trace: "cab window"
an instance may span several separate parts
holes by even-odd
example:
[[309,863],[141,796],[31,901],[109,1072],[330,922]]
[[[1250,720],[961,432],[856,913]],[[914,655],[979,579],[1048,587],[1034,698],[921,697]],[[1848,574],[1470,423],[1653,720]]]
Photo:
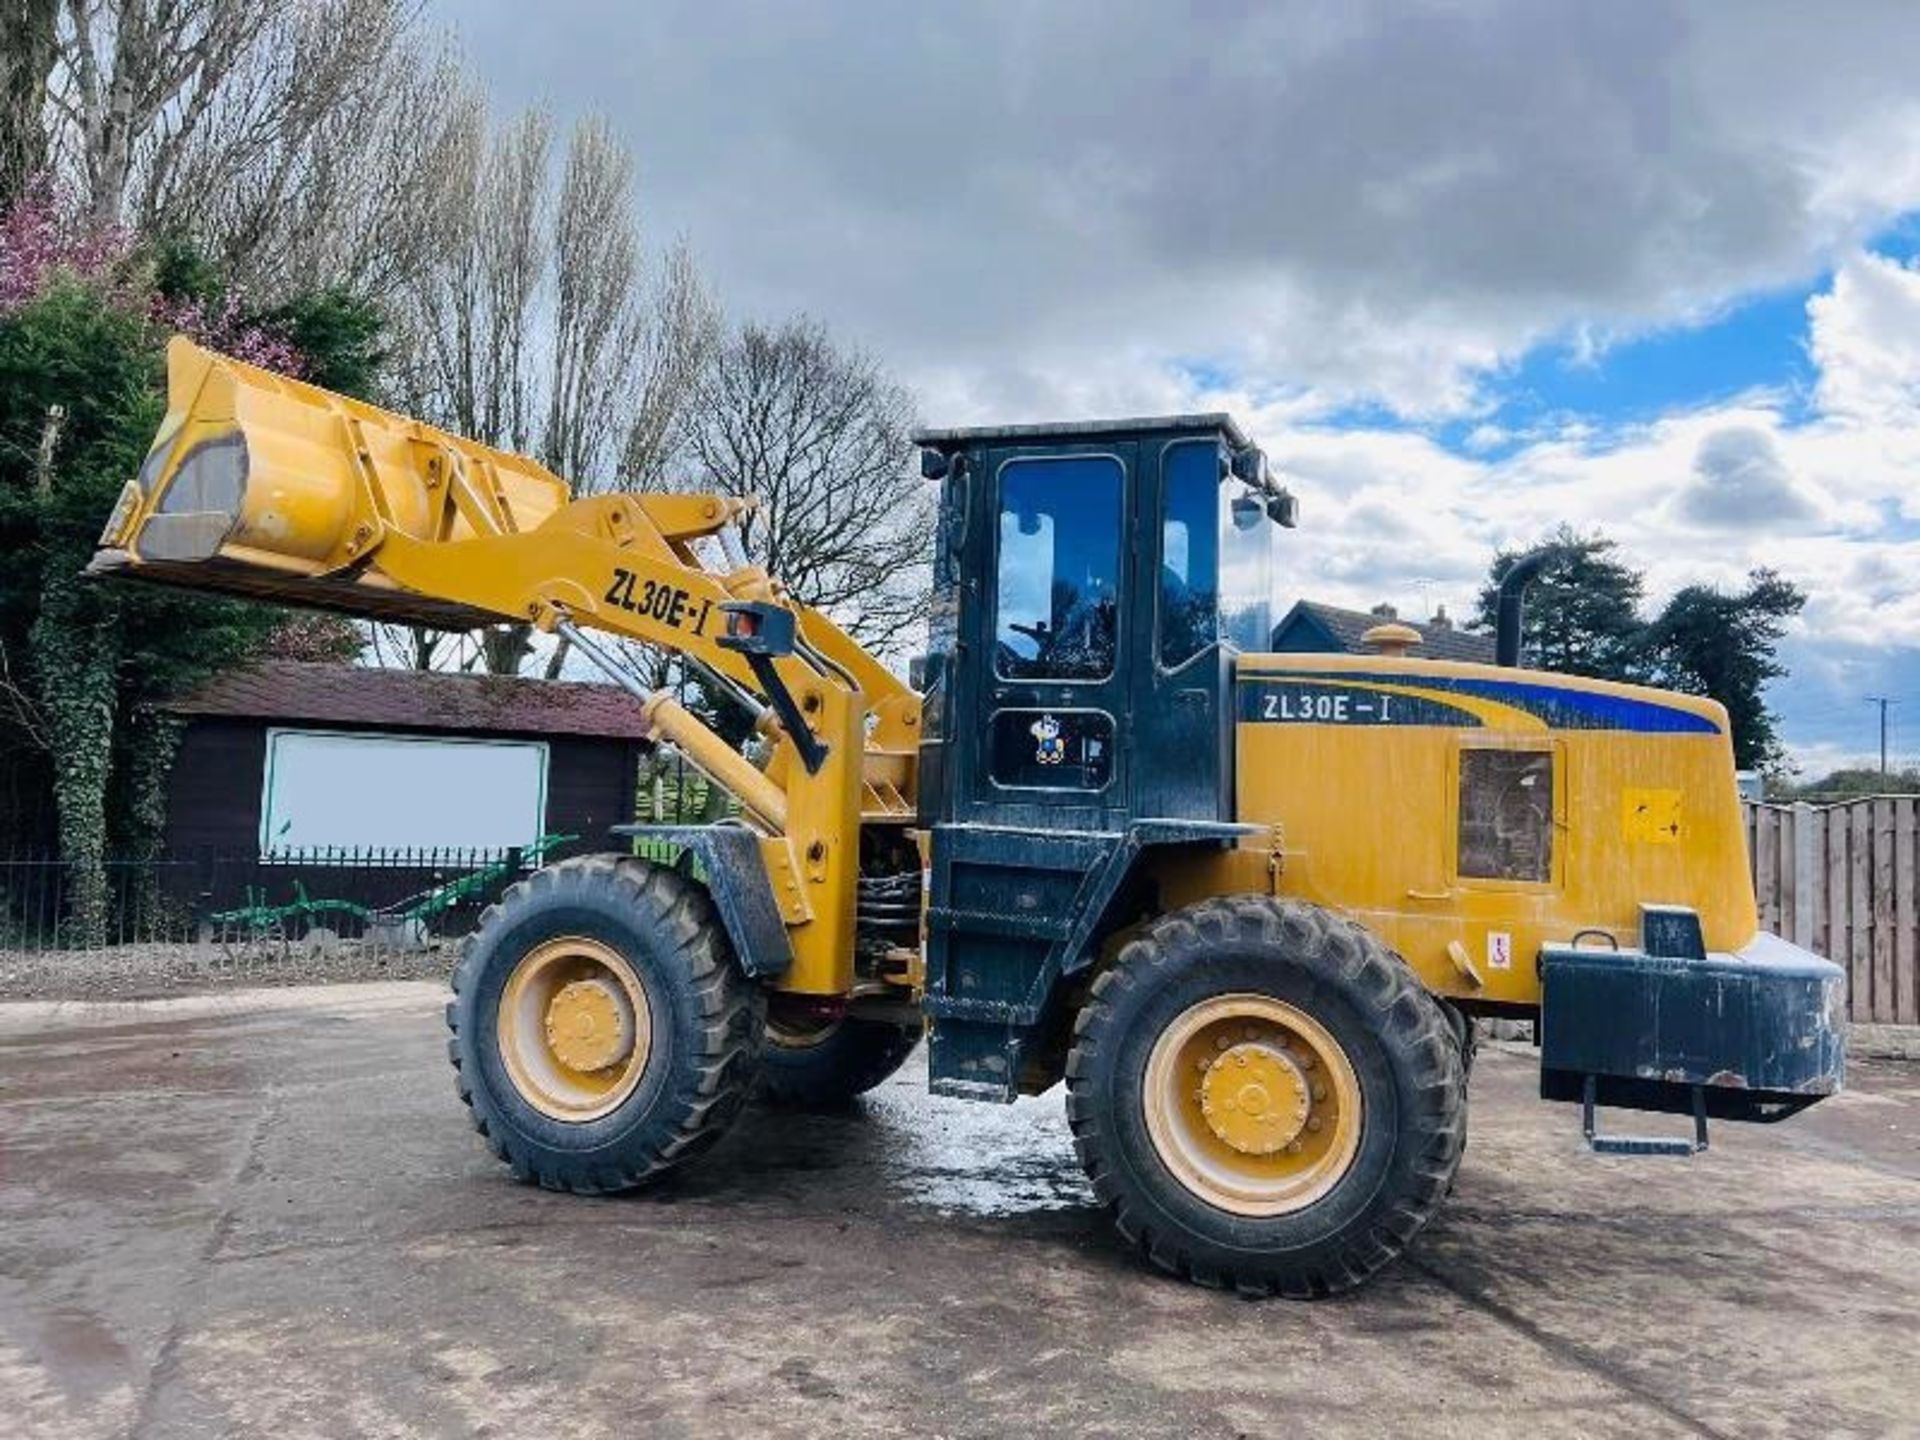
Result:
[[1231,480],[1217,487],[1221,544],[1220,579],[1220,627],[1222,640],[1244,653],[1258,653],[1270,649],[1272,624],[1271,599],[1274,537],[1279,531],[1267,518],[1264,497],[1239,482]]
[[1117,644],[1123,481],[1120,464],[1110,456],[1011,461],[1000,472],[994,668],[1007,679],[1098,680],[1112,674]]
[[1159,661],[1167,669],[1177,668],[1214,642],[1217,628],[1220,465],[1218,447],[1211,441],[1204,444],[1189,443],[1169,447],[1163,463],[1164,514],[1162,522],[1160,568]]

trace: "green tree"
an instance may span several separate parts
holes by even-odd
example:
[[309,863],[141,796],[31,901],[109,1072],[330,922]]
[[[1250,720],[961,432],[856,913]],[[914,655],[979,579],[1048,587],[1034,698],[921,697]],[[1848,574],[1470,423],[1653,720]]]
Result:
[[[1633,681],[1644,677],[1638,643],[1642,629],[1640,609],[1644,593],[1643,575],[1619,558],[1617,543],[1597,533],[1584,537],[1563,523],[1540,542],[1553,556],[1528,591],[1523,624],[1522,649],[1525,663],[1541,669],[1600,678]],[[1480,592],[1474,625],[1489,632],[1496,626],[1498,585],[1526,551],[1501,551],[1493,561],[1488,584]]]
[[[69,875],[69,928],[77,943],[96,943],[106,932],[110,908],[104,861],[109,852],[150,853],[159,841],[165,775],[178,736],[158,705],[223,668],[271,651],[289,630],[303,654],[352,654],[359,646],[352,629],[302,619],[292,626],[278,607],[208,599],[151,587],[100,585],[82,577],[97,535],[121,488],[137,471],[164,411],[163,346],[169,323],[185,315],[213,330],[202,338],[262,344],[272,354],[290,351],[282,335],[272,339],[238,314],[236,300],[166,295],[155,283],[166,262],[81,247],[91,272],[51,253],[24,297],[0,307],[0,543],[10,560],[0,568],[0,747],[38,757]],[[15,279],[41,257],[20,236],[42,243],[47,227],[37,225],[0,234]],[[328,300],[343,347],[331,360],[349,373],[374,337],[339,318],[340,301]]]
[[[162,317],[214,317],[220,329],[273,336],[289,345],[301,379],[329,390],[373,402],[386,361],[384,317],[377,306],[342,287],[329,286],[298,294],[289,300],[257,312],[250,311],[215,262],[188,237],[170,231],[147,244],[146,264],[154,293],[164,304]],[[273,360],[274,356],[240,357]]]
[[281,331],[303,360],[301,378],[325,389],[373,402],[387,361],[384,318],[377,307],[341,288],[327,288],[302,295],[257,317],[257,322]]
[[0,596],[0,642],[7,649],[10,708],[46,758],[63,857],[69,862],[71,921],[89,941],[102,934],[106,921],[107,788],[111,773],[117,688],[123,635],[119,599],[79,579],[98,519],[138,462],[146,440],[135,436],[158,422],[151,346],[143,341],[143,321],[78,283],[63,281],[0,323],[0,543],[10,558]]
[[1726,707],[1731,721],[1736,765],[1742,769],[1776,769],[1784,756],[1774,717],[1764,702],[1767,683],[1787,673],[1777,658],[1777,648],[1790,622],[1804,607],[1806,594],[1769,568],[1752,570],[1746,590],[1730,594],[1709,586],[1689,586],[1677,592],[1646,630],[1642,645],[1651,680],[1672,689],[1711,697]]

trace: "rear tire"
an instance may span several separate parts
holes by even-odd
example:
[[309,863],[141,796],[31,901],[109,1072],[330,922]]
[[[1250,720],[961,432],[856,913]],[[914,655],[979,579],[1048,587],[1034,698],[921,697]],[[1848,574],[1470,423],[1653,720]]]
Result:
[[817,1026],[783,1023],[777,1016],[769,1021],[761,1069],[761,1090],[773,1102],[797,1106],[829,1106],[841,1104],[880,1085],[899,1069],[921,1040],[922,1026],[905,1026],[886,1021],[845,1017]]
[[446,1017],[459,1094],[491,1149],[522,1180],[578,1193],[609,1193],[638,1185],[707,1149],[739,1112],[755,1080],[764,1031],[765,994],[742,975],[703,887],[670,869],[629,857],[600,854],[537,870],[486,911],[456,970]]
[[1264,896],[1211,899],[1157,919],[1096,981],[1078,1017],[1068,1065],[1068,1116],[1081,1162],[1120,1230],[1159,1266],[1207,1285],[1310,1299],[1350,1288],[1396,1257],[1438,1208],[1458,1164],[1466,1121],[1461,1050],[1439,1004],[1406,966],[1366,929],[1311,905]]

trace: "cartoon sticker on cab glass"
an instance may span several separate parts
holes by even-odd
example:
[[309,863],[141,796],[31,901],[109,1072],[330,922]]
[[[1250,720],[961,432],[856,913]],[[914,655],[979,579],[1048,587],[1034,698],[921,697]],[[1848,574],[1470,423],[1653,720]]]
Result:
[[1057,765],[1063,763],[1066,757],[1066,744],[1060,737],[1060,722],[1052,714],[1044,714],[1029,727],[1037,742],[1035,754],[1036,761],[1043,765]]

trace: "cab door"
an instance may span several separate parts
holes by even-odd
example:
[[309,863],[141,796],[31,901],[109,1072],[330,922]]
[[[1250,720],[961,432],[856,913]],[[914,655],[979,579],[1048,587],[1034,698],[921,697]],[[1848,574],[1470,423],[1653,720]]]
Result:
[[1130,656],[1124,591],[1129,557],[1126,543],[1134,444],[1084,450],[1007,450],[990,452],[979,538],[990,561],[975,606],[978,754],[971,791],[973,818],[981,822],[1108,830],[1125,817],[1128,758],[1126,700]]

